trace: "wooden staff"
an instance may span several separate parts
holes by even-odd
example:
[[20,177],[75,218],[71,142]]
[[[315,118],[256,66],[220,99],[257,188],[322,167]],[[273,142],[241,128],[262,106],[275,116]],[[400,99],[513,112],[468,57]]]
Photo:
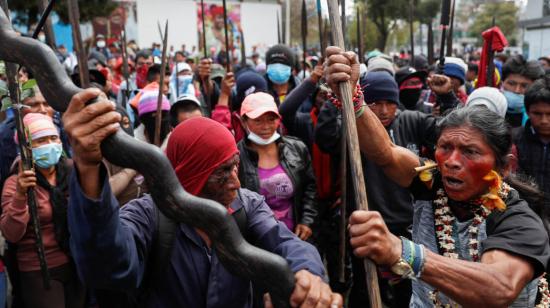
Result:
[[52,10],[56,0],[50,0],[49,2],[46,0],[39,0],[38,3],[39,7],[43,12],[41,17],[33,33],[32,37],[37,38],[40,32],[43,28],[46,38],[46,42],[51,48],[55,50],[56,46],[55,41],[55,37],[52,26],[51,22],[48,18]]
[[452,0],[452,3],[450,8],[450,12],[449,31],[447,41],[447,47],[446,56],[452,56],[453,48],[453,42],[454,22],[455,10],[456,0]]
[[302,61],[303,69],[302,67],[303,75],[303,79],[307,78],[306,77],[306,58],[307,50],[306,52],[307,46],[307,13],[306,4],[305,0],[302,0],[301,25],[302,44],[303,52],[303,57]]
[[281,36],[280,21],[279,12],[277,12],[277,40],[278,44],[279,44],[283,43],[281,41]]
[[206,41],[205,24],[205,13],[204,4],[203,0],[201,0],[201,11],[202,29],[202,36],[204,52],[204,58],[209,58],[208,53]]
[[[20,88],[18,80],[18,71],[17,64],[10,62],[6,62],[6,71],[9,95],[12,103],[16,127],[18,144],[21,160],[22,170],[33,170],[32,147],[31,142],[29,139],[27,131],[24,125],[22,112],[21,111],[22,106],[20,100]],[[49,271],[45,255],[45,251],[43,243],[41,226],[35,192],[32,187],[27,190],[27,204],[31,220],[32,230],[35,237],[34,244],[39,262],[40,270],[43,282],[43,286],[47,290],[51,288]],[[0,4],[7,17],[9,13],[8,5],[6,0],[1,0]]]
[[[494,52],[492,48],[493,44],[494,36],[494,32],[491,36],[488,46],[488,50],[487,73],[487,86],[491,87],[495,87],[494,76],[495,67],[494,60]],[[496,21],[495,15],[494,17],[493,15],[492,22],[492,27],[495,27]]]
[[161,38],[163,41],[163,45],[161,63],[161,72],[159,86],[159,90],[157,102],[155,129],[154,144],[160,147],[162,143],[160,139],[161,124],[162,116],[162,104],[164,83],[166,68],[167,61],[166,54],[167,50],[168,28],[168,19],[165,23],[164,35],[161,29],[159,23],[158,25]]
[[347,151],[348,151],[346,138],[343,136],[347,136],[347,130],[344,124],[342,128],[341,149],[340,166],[341,174],[340,172],[341,182],[341,197],[340,195],[341,203],[340,213],[339,238],[339,262],[338,264],[339,282],[344,283],[346,282],[345,272],[346,264],[346,251],[347,233],[346,235],[347,227],[347,212],[346,214],[348,194],[347,187],[347,167],[348,155]]
[[127,45],[125,25],[123,23],[123,29],[121,33],[121,40],[123,67],[123,76],[125,80],[126,84],[126,89],[124,90],[124,94],[122,97],[122,107],[125,108],[130,98],[130,89],[129,76],[130,72],[129,71],[128,56]]
[[[344,131],[350,157],[351,177],[353,179],[353,185],[355,196],[355,202],[361,210],[368,210],[368,204],[362,166],[356,125],[356,121],[352,99],[352,89],[349,82],[342,82],[339,85],[341,95],[343,118]],[[369,293],[370,307],[375,308],[382,308],[378,282],[376,265],[368,259],[364,259],[367,288]],[[338,18],[338,9],[337,0],[328,0],[329,14],[331,23],[332,35],[336,45],[343,49],[344,47],[344,39],[341,24]]]
[[324,43],[323,30],[324,30],[323,25],[322,15],[321,6],[321,0],[317,0],[316,6],[317,10],[318,27],[319,35],[319,44],[320,48],[321,58],[324,58],[325,47]]
[[244,34],[242,30],[240,30],[241,42],[241,69],[246,67],[246,47],[244,38]]
[[80,16],[79,9],[78,0],[68,0],[69,19],[72,27],[73,35],[73,42],[76,48],[77,57],[78,61],[79,74],[81,85],[83,89],[89,88],[90,84],[88,65],[88,59],[87,54],[83,47],[82,38],[80,30],[80,26],[79,22]]
[[361,12],[360,7],[357,7],[356,18],[357,18],[356,23],[357,29],[356,27],[357,41],[358,53],[360,61],[363,62],[363,58],[362,41],[361,22]]
[[230,51],[229,40],[228,31],[227,26],[228,28],[227,11],[226,4],[226,0],[223,0],[223,7],[224,27],[225,42],[226,50],[226,60],[227,64],[226,68],[226,72],[230,72],[231,70]]
[[446,31],[449,26],[451,0],[443,0],[441,8],[441,17],[440,21],[441,37],[440,51],[438,69],[438,73],[443,74],[444,70],[445,56],[445,47]]
[[412,68],[414,65],[414,57],[415,52],[414,39],[414,22],[413,17],[414,11],[413,0],[409,0],[409,20],[410,40],[410,49],[411,47],[410,62],[409,64]]

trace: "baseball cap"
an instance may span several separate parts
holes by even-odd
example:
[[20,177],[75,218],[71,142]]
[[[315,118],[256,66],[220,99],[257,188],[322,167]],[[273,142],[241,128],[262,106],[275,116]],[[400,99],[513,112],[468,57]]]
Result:
[[294,53],[287,45],[278,44],[270,48],[266,53],[266,65],[277,63],[279,63],[293,67],[294,63]]
[[244,100],[242,104],[240,113],[241,117],[245,115],[249,118],[254,119],[259,117],[268,112],[274,112],[279,118],[280,116],[276,104],[272,95],[263,92],[259,92],[248,95]]

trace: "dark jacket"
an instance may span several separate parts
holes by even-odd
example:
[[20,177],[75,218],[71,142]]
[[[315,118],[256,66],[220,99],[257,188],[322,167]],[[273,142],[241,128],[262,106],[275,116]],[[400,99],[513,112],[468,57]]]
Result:
[[[132,201],[120,208],[110,189],[107,177],[103,175],[101,196],[96,200],[88,199],[82,191],[75,172],[70,181],[70,200],[68,217],[69,227],[71,231],[71,249],[80,278],[88,287],[120,291],[132,291],[143,283],[149,258],[154,254],[155,240],[157,230],[158,212],[150,195]],[[150,295],[141,306],[150,307],[203,307],[207,308],[236,307],[251,307],[251,284],[249,280],[232,275],[221,263],[214,247],[209,253],[207,246],[192,226],[181,223],[177,228],[174,246],[161,281],[151,286]],[[243,209],[246,211],[248,233],[259,247],[284,257],[293,272],[305,269],[317,276],[324,277],[324,268],[316,249],[311,245],[299,239],[286,228],[284,224],[275,220],[263,197],[245,189],[241,189],[236,200],[229,206],[236,212]]]
[[[295,224],[303,224],[311,227],[316,222],[318,215],[316,192],[316,183],[309,153],[305,144],[297,139],[292,137],[281,137],[277,142],[280,162],[282,167],[290,178],[294,187],[293,213],[295,218]],[[256,192],[260,192],[260,183],[258,173],[258,153],[247,144],[248,139],[243,139],[238,144],[238,148],[240,152],[239,178],[243,187]]]
[[[407,189],[400,186],[387,177],[381,168],[362,155],[362,162],[368,200],[370,209],[380,212],[389,228],[393,232],[399,233],[412,224],[413,214],[413,198]],[[435,130],[436,121],[433,116],[416,111],[398,111],[395,119],[387,129],[390,138],[394,144],[407,148],[419,156],[423,147],[433,149],[436,137]],[[315,132],[315,139],[321,150],[339,156],[342,121],[341,112],[330,103],[326,103],[321,110]],[[354,199],[348,196],[348,202]],[[347,181],[351,183],[351,179]]]
[[514,139],[516,145],[518,156],[518,166],[521,172],[535,179],[535,180],[539,187],[544,193],[544,202],[545,208],[550,207],[550,144],[544,144],[540,139],[529,121],[528,121],[523,129],[519,130]]
[[312,82],[311,78],[307,78],[289,94],[287,96],[284,103],[279,106],[279,112],[282,118],[282,122],[289,135],[297,137],[305,143],[311,151],[311,148],[314,142],[314,133],[313,122],[310,113],[314,98],[311,97],[317,88],[316,83]]

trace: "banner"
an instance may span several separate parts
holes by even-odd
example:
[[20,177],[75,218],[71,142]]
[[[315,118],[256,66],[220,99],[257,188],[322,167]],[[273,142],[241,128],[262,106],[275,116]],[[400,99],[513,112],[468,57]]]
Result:
[[[206,38],[206,44],[208,49],[208,53],[212,58],[217,59],[221,51],[225,51],[225,41],[224,26],[223,7],[221,4],[207,3],[205,1],[204,5],[205,15],[204,15]],[[235,50],[240,50],[241,40],[241,8],[240,4],[227,4],[228,32],[230,49],[235,55]],[[197,1],[197,15],[199,35],[198,39],[200,46],[200,50],[203,50],[202,28],[202,9],[199,1]]]

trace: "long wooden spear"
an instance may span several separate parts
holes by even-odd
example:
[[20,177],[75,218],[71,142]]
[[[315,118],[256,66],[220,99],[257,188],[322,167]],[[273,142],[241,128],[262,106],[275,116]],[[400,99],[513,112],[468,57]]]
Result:
[[226,60],[227,64],[226,68],[226,72],[230,72],[231,71],[230,50],[229,42],[228,29],[227,9],[226,4],[226,0],[223,0],[223,7],[224,27],[225,42],[226,52]]
[[356,27],[357,43],[357,47],[359,58],[362,63],[363,59],[362,40],[361,21],[361,10],[359,6],[357,6],[356,17],[357,15],[356,23],[357,29]]
[[447,41],[447,45],[446,56],[452,56],[453,48],[453,42],[454,22],[456,0],[452,0],[452,3],[450,7],[450,12],[449,31]]
[[414,12],[413,0],[409,0],[409,20],[410,40],[410,46],[411,50],[410,57],[410,62],[409,64],[411,67],[414,66],[414,57],[415,52],[414,39],[414,22],[413,18]]
[[203,0],[201,0],[201,12],[202,30],[202,37],[204,52],[204,58],[208,58],[208,52],[206,40],[206,35],[205,30],[206,32],[205,21],[205,13],[204,4]]
[[80,20],[80,14],[79,9],[78,0],[68,0],[69,19],[72,27],[73,35],[73,43],[76,48],[76,50],[78,61],[79,75],[82,88],[87,89],[90,85],[89,73],[88,66],[88,61],[87,52],[85,51],[83,46],[79,20]]
[[279,12],[277,12],[277,40],[278,44],[281,44],[281,36],[280,21]]
[[163,45],[161,63],[161,71],[159,85],[159,89],[157,103],[157,107],[155,119],[155,129],[154,144],[160,147],[162,143],[160,139],[161,126],[162,114],[162,105],[163,95],[164,81],[166,73],[167,58],[166,55],[167,51],[168,29],[168,20],[166,20],[164,34],[162,31],[159,23],[158,25],[161,38],[163,41]]
[[[13,108],[14,116],[16,124],[17,138],[20,151],[22,170],[30,170],[33,168],[32,153],[32,146],[23,122],[23,116],[21,110],[22,106],[20,100],[20,88],[18,80],[18,71],[17,64],[10,62],[6,62],[6,72],[8,85],[8,89]],[[43,243],[41,226],[35,192],[33,188],[29,188],[27,192],[27,203],[33,231],[35,238],[34,244],[38,257],[44,288],[50,290],[50,276],[46,260],[44,247]],[[9,13],[8,5],[6,0],[1,0],[0,4],[7,17]]]
[[303,69],[302,67],[303,75],[303,79],[307,78],[306,77],[306,65],[307,43],[307,13],[306,4],[305,0],[302,0],[301,23],[302,46],[303,57],[302,61]]
[[246,47],[245,43],[244,34],[242,30],[240,30],[241,44],[240,48],[241,50],[241,69],[246,67]]
[[[494,34],[492,34],[488,46],[487,77],[487,86],[491,87],[495,87],[494,76],[495,67],[494,60],[494,52],[492,48],[493,46]],[[494,17],[493,15],[492,22],[492,27],[495,27],[496,21],[495,15]],[[481,68],[479,69],[483,69],[485,68]]]
[[438,73],[442,74],[444,70],[445,58],[445,47],[446,31],[449,26],[451,0],[443,0],[441,8],[440,26],[441,32],[441,39],[439,59],[438,69]]
[[[342,82],[339,85],[343,106],[342,110],[343,114],[343,121],[345,136],[350,157],[351,176],[355,195],[355,202],[361,210],[368,210],[368,204],[362,166],[359,145],[356,123],[352,99],[352,89],[349,82]],[[376,267],[372,261],[364,259],[367,288],[369,293],[370,307],[375,308],[382,308]],[[338,18],[338,7],[337,0],[328,0],[329,13],[333,39],[337,46],[344,49],[344,38],[340,21]]]
[[318,25],[319,37],[319,44],[320,48],[321,58],[324,58],[325,47],[324,43],[324,39],[323,30],[324,30],[323,25],[322,15],[321,6],[321,0],[317,0],[316,4],[317,12]]
[[37,38],[39,33],[43,28],[46,38],[46,42],[54,51],[56,47],[55,38],[51,22],[48,18],[52,10],[56,0],[50,0],[49,2],[46,0],[39,0],[38,3],[39,7],[43,12],[41,17],[33,33],[33,38]]
[[122,56],[123,64],[123,76],[125,80],[126,86],[122,98],[122,107],[125,108],[130,97],[130,93],[129,74],[130,74],[129,70],[128,57],[127,44],[125,24],[123,24],[123,29],[121,33]]

